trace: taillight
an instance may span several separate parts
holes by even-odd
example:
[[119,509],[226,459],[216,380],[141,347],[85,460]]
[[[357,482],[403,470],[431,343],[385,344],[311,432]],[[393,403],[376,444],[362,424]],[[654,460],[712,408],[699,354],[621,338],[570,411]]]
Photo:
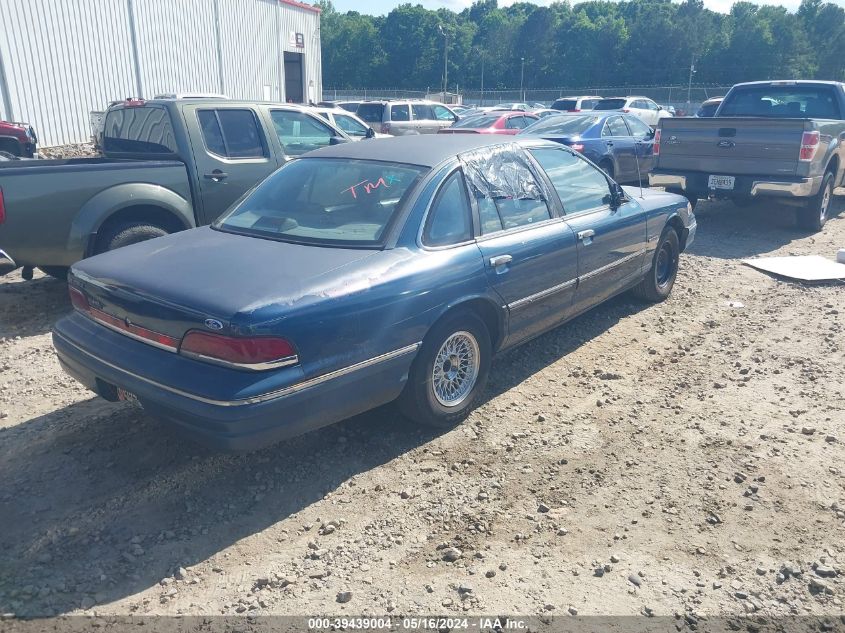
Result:
[[86,297],[82,291],[75,287],[69,285],[68,288],[71,302],[74,308],[83,313],[90,313],[91,307]]
[[660,146],[662,130],[659,127],[655,132],[653,140],[653,156],[660,156]]
[[584,145],[580,143],[574,143],[569,145],[570,148],[576,151],[581,152],[583,151],[584,147]]
[[575,108],[571,110],[569,111],[571,112],[579,112],[582,110],[579,108]]
[[385,134],[389,134],[390,132],[390,123],[388,122],[384,122],[383,124],[382,122],[380,129],[380,133]]
[[799,155],[799,161],[808,162],[812,161],[818,148],[820,140],[820,131],[813,131],[811,132],[804,132],[802,136],[801,147]]
[[622,112],[625,113],[629,113],[632,111],[628,108],[624,108],[620,111]]
[[254,337],[232,337],[193,330],[185,335],[179,349],[180,353],[199,360],[230,366],[255,370],[271,369],[296,364],[298,360],[296,350],[292,344],[284,338],[264,336]]
[[5,203],[3,194],[2,187],[0,187],[0,224],[4,223],[6,218]]

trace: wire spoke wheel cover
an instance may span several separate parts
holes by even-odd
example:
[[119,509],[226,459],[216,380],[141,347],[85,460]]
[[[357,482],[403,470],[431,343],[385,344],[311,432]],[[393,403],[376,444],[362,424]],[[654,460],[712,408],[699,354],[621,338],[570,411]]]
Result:
[[431,383],[434,395],[437,401],[445,407],[454,407],[460,405],[470,394],[477,381],[480,367],[480,351],[478,343],[473,334],[467,331],[458,331],[447,338],[441,346],[435,357],[432,370]]

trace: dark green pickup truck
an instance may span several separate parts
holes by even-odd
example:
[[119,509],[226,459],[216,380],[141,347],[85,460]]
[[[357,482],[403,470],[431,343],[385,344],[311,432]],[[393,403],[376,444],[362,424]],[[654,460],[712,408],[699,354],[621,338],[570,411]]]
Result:
[[69,266],[82,258],[140,241],[211,222],[244,194],[291,157],[323,146],[350,140],[348,136],[308,109],[290,105],[222,100],[177,99],[144,101],[132,100],[108,109],[103,130],[103,158],[60,160],[11,161],[0,163],[0,276],[22,266],[27,279],[35,266],[56,277],[64,276]]

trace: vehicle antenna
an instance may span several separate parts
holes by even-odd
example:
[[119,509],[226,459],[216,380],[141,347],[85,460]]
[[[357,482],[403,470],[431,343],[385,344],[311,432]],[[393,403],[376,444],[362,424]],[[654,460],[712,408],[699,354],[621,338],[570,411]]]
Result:
[[635,158],[637,166],[639,186],[640,190],[640,198],[643,199],[644,197],[642,179],[640,165],[640,151],[643,146],[642,141],[638,140],[635,145]]

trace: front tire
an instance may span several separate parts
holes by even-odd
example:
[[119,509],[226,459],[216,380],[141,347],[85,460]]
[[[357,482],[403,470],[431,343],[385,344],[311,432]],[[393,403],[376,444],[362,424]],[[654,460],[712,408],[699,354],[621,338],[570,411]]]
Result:
[[808,200],[806,206],[797,211],[797,221],[800,227],[806,229],[815,233],[821,231],[827,221],[830,208],[831,200],[833,196],[833,181],[834,177],[831,172],[827,172],[822,182],[819,192],[814,196]]
[[464,420],[476,404],[486,385],[492,358],[492,348],[489,331],[482,319],[473,312],[461,310],[448,316],[434,326],[426,337],[410,371],[408,382],[399,400],[400,410],[409,418],[422,425],[440,428],[451,428]]
[[649,302],[655,303],[664,301],[670,294],[676,278],[679,264],[680,249],[678,235],[674,229],[667,227],[662,234],[653,257],[652,266],[644,279],[632,289],[633,294],[640,299]]
[[95,253],[98,254],[151,239],[167,235],[168,231],[159,226],[141,221],[118,223],[104,229],[97,239]]

